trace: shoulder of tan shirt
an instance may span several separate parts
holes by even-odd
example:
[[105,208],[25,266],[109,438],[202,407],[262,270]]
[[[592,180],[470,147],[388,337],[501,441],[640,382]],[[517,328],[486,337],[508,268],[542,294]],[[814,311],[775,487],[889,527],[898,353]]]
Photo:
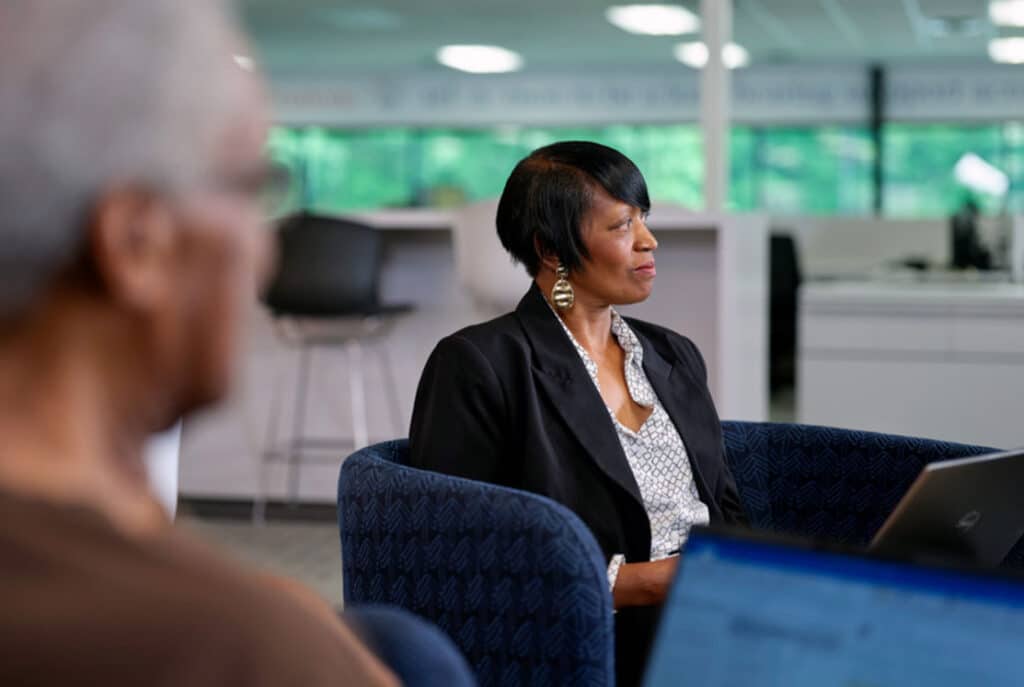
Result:
[[327,665],[312,666],[303,665],[301,661],[325,661],[324,653],[330,655],[326,663],[343,672],[332,676],[346,684],[397,686],[400,682],[362,643],[342,621],[330,605],[309,588],[292,579],[247,570],[242,566],[226,559],[189,535],[176,533],[172,536],[185,554],[205,562],[203,574],[226,594],[237,597],[237,604],[232,604],[236,613],[230,612],[221,620],[227,624],[222,631],[237,631],[249,636],[250,646],[262,658],[279,654],[273,649],[286,645],[297,669],[302,670],[312,669],[329,677]]

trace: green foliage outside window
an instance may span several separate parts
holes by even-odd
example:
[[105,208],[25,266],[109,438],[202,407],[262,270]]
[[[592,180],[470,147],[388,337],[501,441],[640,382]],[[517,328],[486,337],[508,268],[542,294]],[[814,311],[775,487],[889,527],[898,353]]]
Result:
[[[272,158],[289,167],[295,180],[288,202],[290,208],[306,207],[326,213],[396,207],[448,207],[499,195],[514,164],[535,148],[557,140],[579,139],[596,141],[619,149],[636,162],[647,179],[653,201],[700,207],[702,197],[703,163],[699,126],[692,124],[675,125],[628,125],[593,127],[500,127],[488,129],[418,128],[400,127],[372,129],[274,128],[268,146]],[[870,214],[873,206],[871,174],[874,153],[868,129],[854,126],[754,127],[736,125],[731,131],[729,209],[739,211],[763,211],[775,214]],[[1024,172],[1024,125],[1016,123],[984,125],[928,125],[892,123],[883,131],[884,201],[886,215],[913,217],[945,216],[956,209],[966,194],[953,177],[953,166],[964,152],[975,153],[1018,179]],[[1024,193],[1011,192],[1011,209],[1024,210]],[[983,209],[997,210],[995,200],[982,198]]]
[[[888,125],[883,133],[883,161],[884,165],[883,202],[887,214],[900,217],[946,216],[955,212],[969,194],[954,178],[954,166],[965,153],[971,152],[1001,168],[1001,132],[999,126],[897,124]],[[990,212],[999,209],[994,199],[980,196],[983,210]]]
[[[760,210],[777,214],[865,214],[872,210],[871,174],[873,151],[870,136],[866,129],[849,127],[820,127],[816,128],[764,128],[749,130],[752,138],[752,156],[744,167],[751,178],[755,196],[741,207],[746,210]],[[734,156],[732,165],[741,166]]]

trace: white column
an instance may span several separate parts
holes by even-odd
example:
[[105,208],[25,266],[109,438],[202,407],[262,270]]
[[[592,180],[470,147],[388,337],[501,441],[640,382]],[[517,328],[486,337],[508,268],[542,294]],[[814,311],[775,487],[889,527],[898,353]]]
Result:
[[729,189],[729,145],[731,86],[730,75],[723,62],[723,48],[732,38],[732,0],[701,0],[701,12],[703,40],[708,50],[708,60],[701,74],[700,107],[705,163],[704,192],[705,209],[712,212],[724,211]]
[[144,456],[145,464],[151,488],[171,518],[175,517],[178,492],[179,460],[182,424],[180,420],[174,427],[162,433],[150,437]]
[[1024,216],[1018,214],[1013,216],[1009,221],[1011,221],[1011,231],[1008,250],[1009,254],[1007,257],[1009,263],[1008,267],[1010,271],[1012,280],[1017,283],[1024,283]]

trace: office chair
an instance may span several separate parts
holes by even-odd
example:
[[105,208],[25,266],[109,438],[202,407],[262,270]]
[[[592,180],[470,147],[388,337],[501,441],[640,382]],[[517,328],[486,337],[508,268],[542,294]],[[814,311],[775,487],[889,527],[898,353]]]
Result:
[[[287,499],[293,505],[298,496],[300,462],[311,452],[345,448],[358,449],[369,443],[362,355],[365,344],[376,355],[382,371],[384,391],[392,422],[397,426],[401,420],[396,386],[386,344],[382,341],[395,317],[412,309],[408,304],[382,304],[379,295],[383,245],[377,229],[353,221],[303,212],[285,219],[276,232],[279,258],[276,272],[263,299],[273,315],[276,333],[287,344],[299,348],[291,437],[282,448],[277,441],[280,418],[280,390],[275,387],[261,460],[259,493],[254,503],[253,519],[261,521],[265,515],[267,463],[281,458],[288,462]],[[306,419],[314,350],[321,348],[342,348],[346,354],[352,417],[352,437],[311,437],[306,434]]]

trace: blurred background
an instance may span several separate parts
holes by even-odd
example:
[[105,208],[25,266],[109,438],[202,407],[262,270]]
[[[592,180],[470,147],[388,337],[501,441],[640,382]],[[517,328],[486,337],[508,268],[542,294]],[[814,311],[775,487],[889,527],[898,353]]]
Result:
[[[618,147],[635,160],[647,176],[654,198],[701,207],[704,174],[698,113],[699,71],[682,63],[682,46],[701,41],[698,2],[680,2],[692,20],[679,22],[679,35],[648,35],[621,30],[605,18],[609,4],[587,0],[499,2],[464,1],[339,3],[322,0],[245,0],[242,11],[274,89],[279,121],[270,140],[271,155],[291,168],[297,180],[291,203],[330,212],[397,207],[450,206],[499,194],[510,166],[533,148],[558,139],[583,138]],[[1024,98],[1015,68],[999,64],[989,56],[999,40],[1024,31],[1000,25],[985,0],[733,0],[733,42],[743,50],[742,66],[734,71],[728,209],[789,214],[868,215],[914,218],[943,217],[956,210],[963,194],[952,169],[965,152],[973,152],[1014,178],[1024,170]],[[511,75],[465,75],[436,61],[437,50],[453,43],[503,46],[522,57]],[[882,70],[881,145],[876,146],[872,121],[871,66]],[[1008,201],[1017,210],[1023,189],[1011,188]],[[998,198],[982,197],[985,209],[998,210]],[[650,31],[674,30],[660,17]],[[878,188],[871,172],[880,163],[882,182]],[[1002,19],[1024,21],[1020,8]]]
[[[315,326],[347,324],[345,333],[311,332],[294,302],[270,302],[253,325],[252,345],[241,364],[243,384],[237,397],[219,411],[185,421],[179,453],[179,497],[192,508],[271,516],[321,506],[330,518],[339,462],[353,447],[406,435],[418,375],[436,340],[460,327],[510,310],[529,283],[501,254],[493,233],[493,204],[514,164],[536,147],[561,139],[588,139],[616,147],[635,161],[646,177],[655,205],[650,222],[660,241],[658,287],[650,302],[632,312],[690,335],[708,359],[712,390],[723,418],[809,422],[999,446],[1024,445],[1017,418],[1024,363],[1024,66],[1024,0],[681,0],[669,5],[619,5],[593,0],[379,0],[375,2],[243,0],[237,5],[254,47],[236,61],[267,73],[276,115],[267,153],[289,172],[289,185],[275,215],[340,221],[335,230],[371,229],[364,254],[366,292],[381,312],[340,312]],[[307,256],[281,266],[291,274],[316,271]],[[338,274],[354,270],[307,246]]]

